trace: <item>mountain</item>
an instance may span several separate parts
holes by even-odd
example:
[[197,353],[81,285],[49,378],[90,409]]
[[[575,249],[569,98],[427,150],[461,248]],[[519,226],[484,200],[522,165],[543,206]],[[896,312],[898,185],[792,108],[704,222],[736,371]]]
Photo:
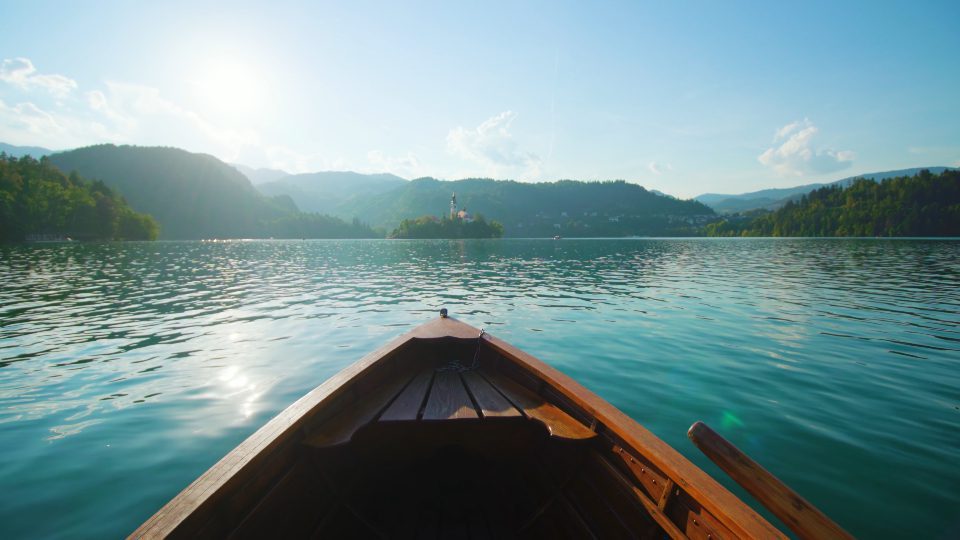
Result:
[[851,185],[854,180],[861,178],[877,181],[882,181],[893,177],[913,176],[925,169],[934,174],[938,174],[951,168],[945,167],[918,167],[899,170],[869,173],[845,178],[829,183],[816,183],[787,188],[778,188],[768,189],[736,195],[728,194],[704,194],[693,198],[721,213],[733,213],[762,208],[774,210],[784,205],[788,200],[797,200],[803,195],[826,186],[838,185],[844,187]]
[[459,208],[502,223],[507,236],[550,237],[555,235],[570,236],[614,236],[695,234],[697,225],[702,225],[715,215],[710,208],[696,201],[685,201],[652,193],[640,186],[622,181],[586,182],[567,180],[545,183],[526,183],[485,179],[468,179],[456,181],[442,181],[431,178],[420,178],[381,194],[355,199],[338,206],[336,215],[355,216],[376,226],[391,230],[403,220],[428,215],[447,215],[451,197],[455,192]]
[[247,177],[252,184],[256,185],[274,181],[289,175],[286,171],[277,169],[263,168],[254,168],[240,164],[230,164]]
[[53,153],[53,151],[47,148],[30,146],[18,146],[0,142],[0,153],[4,153],[10,157],[22,157],[28,155],[37,159],[43,156]]
[[391,174],[363,174],[346,171],[340,172],[331,171],[291,175],[272,182],[265,183],[257,186],[260,192],[268,196],[289,195],[299,208],[306,211],[339,215],[346,218],[351,218],[355,216],[336,212],[338,208],[348,205],[353,201],[383,193],[406,184],[407,180]]
[[278,219],[297,210],[290,200],[272,200],[260,194],[242,173],[212,156],[192,153],[175,148],[99,145],[54,154],[48,159],[65,172],[76,171],[84,177],[102,180],[106,185],[120,193],[136,211],[152,215],[160,223],[162,239],[191,239],[215,237],[254,237],[260,235],[262,222]]

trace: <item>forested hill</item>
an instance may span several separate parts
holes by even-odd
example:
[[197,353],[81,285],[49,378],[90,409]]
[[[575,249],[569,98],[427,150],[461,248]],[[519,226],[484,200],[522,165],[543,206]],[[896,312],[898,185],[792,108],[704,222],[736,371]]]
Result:
[[707,225],[706,232],[712,236],[925,236],[960,236],[960,170],[946,170],[937,175],[923,169],[918,175],[893,178],[879,183],[864,179],[856,180],[849,187],[835,186],[824,187],[814,191],[795,202],[791,201],[778,210],[747,220],[728,219]]
[[430,177],[411,181],[385,193],[352,201],[338,207],[336,214],[343,216],[355,216],[376,226],[392,229],[405,219],[426,215],[442,216],[448,211],[451,194],[456,193],[459,208],[502,223],[507,237],[539,237],[559,235],[572,237],[695,234],[715,213],[700,202],[681,200],[651,192],[638,185],[621,181],[599,182],[562,181],[546,183],[526,183],[485,179],[470,179],[455,181],[440,181]]
[[134,209],[152,215],[161,223],[161,238],[180,239],[219,237],[252,237],[258,235],[261,222],[279,218],[295,209],[289,201],[285,204],[269,200],[257,193],[246,177],[234,168],[209,155],[197,154],[174,148],[98,145],[51,155],[50,160],[63,171],[77,171],[84,177],[99,179],[122,194]]
[[0,152],[0,242],[20,242],[33,236],[67,237],[83,240],[149,240],[157,237],[157,225],[153,218],[133,211],[118,193],[98,181],[89,181],[76,174],[65,175],[45,157],[39,161],[28,156],[20,158],[8,157]]
[[795,201],[807,194],[819,188],[832,186],[847,187],[860,178],[881,181],[891,178],[907,176],[913,176],[926,169],[937,175],[950,167],[922,167],[870,173],[857,176],[844,178],[833,182],[808,184],[789,188],[773,188],[736,195],[724,194],[704,194],[693,198],[705,204],[720,213],[735,213],[758,209],[776,210],[791,200]]
[[287,238],[337,238],[382,236],[363,224],[315,214],[301,213],[288,196],[266,197],[258,192],[244,175],[235,168],[209,155],[192,153],[174,148],[100,145],[54,154],[49,160],[64,171],[77,171],[83,176],[100,180],[123,195],[135,210],[153,215],[161,224],[161,238],[168,239],[234,238],[280,237]]

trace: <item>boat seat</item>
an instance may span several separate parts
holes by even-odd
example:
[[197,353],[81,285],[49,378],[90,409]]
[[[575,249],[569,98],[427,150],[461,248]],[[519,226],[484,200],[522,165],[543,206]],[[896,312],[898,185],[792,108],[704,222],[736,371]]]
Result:
[[373,392],[356,399],[351,410],[343,412],[322,424],[306,437],[304,444],[317,448],[327,448],[347,444],[359,429],[373,423],[471,421],[494,421],[498,418],[522,418],[543,423],[552,438],[568,440],[583,440],[595,437],[596,433],[557,407],[518,383],[499,374],[483,371],[441,371],[426,369],[409,378],[397,378],[383,384]]

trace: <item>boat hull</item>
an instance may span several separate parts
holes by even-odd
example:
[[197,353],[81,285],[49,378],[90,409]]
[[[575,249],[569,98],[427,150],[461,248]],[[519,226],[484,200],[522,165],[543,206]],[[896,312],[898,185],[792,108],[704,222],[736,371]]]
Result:
[[630,418],[559,371],[503,341],[459,321],[443,317],[419,327],[375,351],[310,392],[264,426],[184,490],[133,533],[130,538],[183,537],[452,537],[562,537],[783,538],[782,533],[697,467]]

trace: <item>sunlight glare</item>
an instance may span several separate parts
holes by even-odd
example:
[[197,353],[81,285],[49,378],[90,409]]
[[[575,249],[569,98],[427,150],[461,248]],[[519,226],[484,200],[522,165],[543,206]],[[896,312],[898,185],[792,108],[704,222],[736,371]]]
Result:
[[198,96],[209,110],[234,116],[247,116],[258,109],[261,98],[261,87],[259,74],[252,66],[241,61],[232,58],[213,61],[208,63],[197,78],[195,84]]

